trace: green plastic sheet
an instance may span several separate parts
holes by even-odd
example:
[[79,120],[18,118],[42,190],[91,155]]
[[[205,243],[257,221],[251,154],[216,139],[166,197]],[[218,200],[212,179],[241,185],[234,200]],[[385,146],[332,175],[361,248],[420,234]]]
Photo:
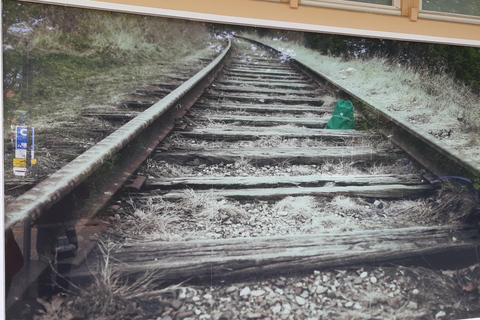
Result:
[[336,105],[332,116],[326,125],[325,129],[354,129],[354,117],[353,104],[349,101],[339,100]]

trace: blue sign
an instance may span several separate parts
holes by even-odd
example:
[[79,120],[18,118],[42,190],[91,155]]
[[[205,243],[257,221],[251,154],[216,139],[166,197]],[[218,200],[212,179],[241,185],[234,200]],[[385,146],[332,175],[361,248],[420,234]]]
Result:
[[[13,160],[14,167],[13,170],[15,175],[20,176],[25,176],[27,171],[26,167],[27,149],[28,139],[27,134],[28,136],[28,131],[26,126],[17,126],[15,131],[16,135],[15,144],[15,157]],[[30,165],[35,165],[36,161],[34,158],[34,128],[31,128],[31,142],[30,153],[31,151],[30,157],[31,161]]]
[[[25,159],[27,154],[27,127],[25,126],[16,126],[16,130],[15,151],[15,158],[21,158]],[[33,160],[34,156],[34,128],[31,128],[31,145],[30,149],[31,153],[31,157]]]
[[26,150],[27,146],[27,127],[21,126],[17,126],[16,129],[16,149],[19,150]]

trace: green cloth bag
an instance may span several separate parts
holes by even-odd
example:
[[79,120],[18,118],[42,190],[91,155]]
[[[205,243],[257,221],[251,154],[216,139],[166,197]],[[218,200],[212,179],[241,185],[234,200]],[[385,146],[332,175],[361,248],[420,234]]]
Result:
[[349,101],[339,100],[336,105],[332,116],[326,125],[325,129],[354,129],[354,117],[353,104]]

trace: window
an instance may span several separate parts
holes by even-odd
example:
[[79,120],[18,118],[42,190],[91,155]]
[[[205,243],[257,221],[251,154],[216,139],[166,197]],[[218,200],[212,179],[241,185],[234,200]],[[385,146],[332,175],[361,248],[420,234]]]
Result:
[[422,0],[422,10],[431,11],[460,14],[469,15],[480,16],[480,0]]

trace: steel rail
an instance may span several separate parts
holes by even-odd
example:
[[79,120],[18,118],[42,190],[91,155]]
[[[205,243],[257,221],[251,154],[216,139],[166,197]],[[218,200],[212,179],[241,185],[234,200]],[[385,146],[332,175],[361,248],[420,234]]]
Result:
[[405,121],[397,118],[391,113],[385,110],[381,110],[370,103],[358,95],[352,92],[334,81],[333,79],[310,66],[305,62],[281,52],[268,45],[256,40],[238,36],[238,37],[267,47],[274,51],[283,55],[289,56],[291,60],[297,67],[319,83],[336,92],[337,99],[351,99],[355,106],[365,115],[369,115],[376,119],[382,133],[390,139],[414,159],[433,173],[440,176],[450,175],[461,176],[467,178],[477,185],[480,185],[480,163],[470,159],[463,158],[451,148],[444,143],[431,136],[420,128],[412,126]]
[[[192,89],[208,77],[212,78],[212,72],[217,69],[229,52],[231,47],[231,42],[228,38],[228,44],[221,54],[208,65],[189,80],[113,133],[79,156],[75,159],[6,206],[5,211],[5,229],[27,218],[36,219],[70,193],[97,170],[107,161],[126,147],[129,143],[143,132],[172,107],[177,107],[181,98],[188,94]],[[154,147],[150,146],[147,151],[152,152]]]

